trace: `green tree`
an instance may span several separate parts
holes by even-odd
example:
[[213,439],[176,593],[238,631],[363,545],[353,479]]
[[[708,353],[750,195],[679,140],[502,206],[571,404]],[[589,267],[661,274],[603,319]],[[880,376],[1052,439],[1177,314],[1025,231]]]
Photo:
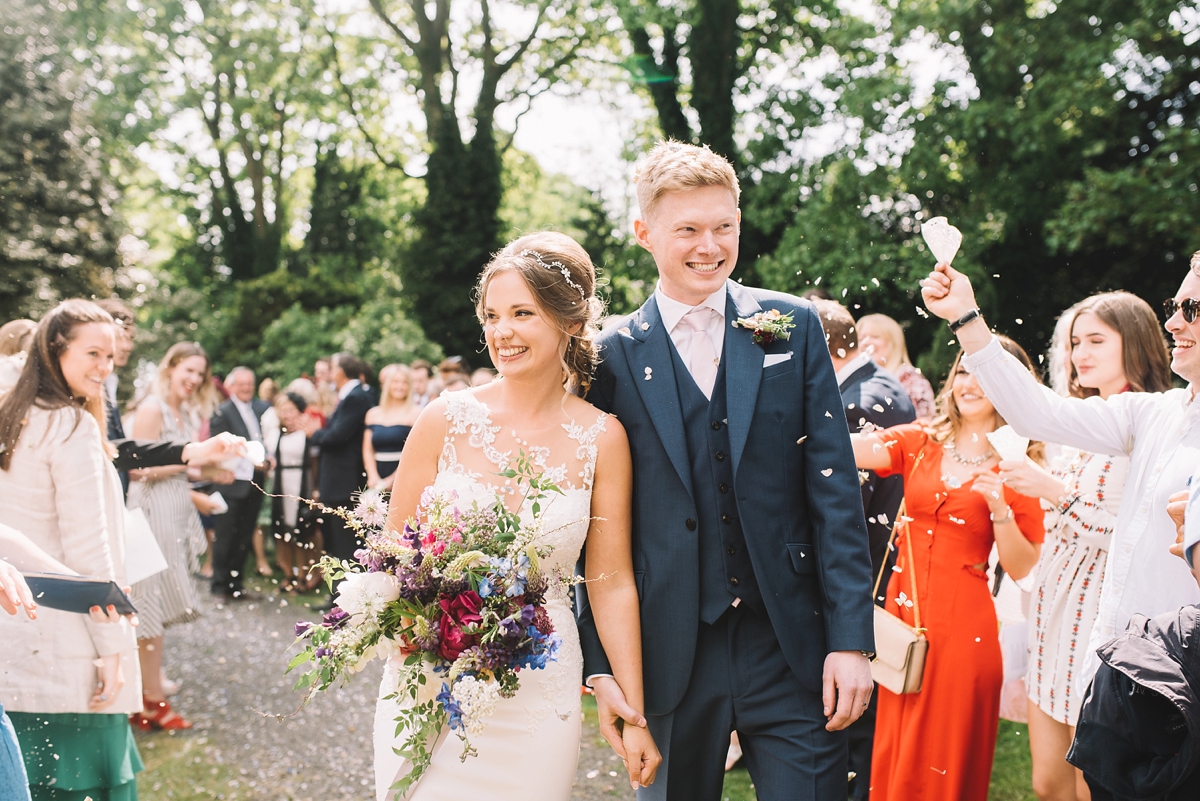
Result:
[[40,314],[66,296],[108,295],[121,262],[118,246],[122,228],[116,209],[119,197],[105,172],[97,131],[92,127],[85,76],[68,52],[72,33],[63,14],[53,7],[27,0],[15,0],[6,9],[4,26],[0,28],[0,276],[0,321]]
[[[580,15],[584,0],[454,3],[450,0],[369,1],[391,39],[388,63],[404,79],[422,111],[425,203],[413,217],[419,234],[411,256],[402,262],[401,273],[409,312],[432,338],[443,343],[451,352],[469,354],[477,348],[478,330],[472,308],[471,289],[483,265],[502,243],[503,157],[513,138],[497,124],[497,112],[503,105],[525,103],[567,74],[578,53],[590,42],[596,22]],[[343,67],[339,53],[338,72],[364,137],[384,163],[403,171],[405,162],[379,145],[381,138],[373,121],[362,119],[364,106],[380,111],[363,97],[377,79],[355,81]],[[371,46],[347,40],[347,57],[362,57],[379,69],[382,64]],[[499,7],[520,21],[520,31],[504,29],[496,21]],[[471,74],[477,81],[459,82],[462,74]],[[472,97],[466,97],[469,85],[478,87]]]

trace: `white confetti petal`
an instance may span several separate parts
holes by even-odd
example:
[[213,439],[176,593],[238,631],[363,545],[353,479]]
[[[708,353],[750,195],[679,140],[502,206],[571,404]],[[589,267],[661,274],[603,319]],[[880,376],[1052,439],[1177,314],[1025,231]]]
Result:
[[832,475],[833,471],[831,468],[827,468],[820,471],[823,476],[828,477]]

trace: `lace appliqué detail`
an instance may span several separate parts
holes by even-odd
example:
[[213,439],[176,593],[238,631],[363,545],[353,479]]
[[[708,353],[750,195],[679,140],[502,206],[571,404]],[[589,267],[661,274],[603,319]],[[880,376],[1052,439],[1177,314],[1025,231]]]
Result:
[[605,413],[601,413],[593,425],[586,429],[574,422],[562,424],[564,429],[570,438],[578,442],[579,446],[576,451],[576,458],[583,462],[583,468],[578,474],[582,481],[582,485],[585,489],[592,490],[598,451],[595,442],[600,433],[606,431],[605,422],[609,415]]

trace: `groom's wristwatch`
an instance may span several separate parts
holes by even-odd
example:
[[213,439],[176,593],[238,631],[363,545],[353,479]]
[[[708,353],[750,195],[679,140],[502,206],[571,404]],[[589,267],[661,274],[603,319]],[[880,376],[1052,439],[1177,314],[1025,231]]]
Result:
[[949,327],[952,332],[956,332],[968,323],[981,316],[980,308],[975,308],[965,314],[956,320],[949,322]]
[[875,653],[870,651],[860,651],[858,652],[869,660],[871,660],[875,657]]

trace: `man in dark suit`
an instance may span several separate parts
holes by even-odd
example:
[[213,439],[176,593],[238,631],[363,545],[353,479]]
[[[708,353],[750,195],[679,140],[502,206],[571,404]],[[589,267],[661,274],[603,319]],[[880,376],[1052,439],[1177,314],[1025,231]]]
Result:
[[[107,439],[111,442],[124,439],[125,435],[118,405],[118,370],[126,366],[131,355],[136,329],[136,317],[131,308],[118,298],[107,298],[96,301],[98,305],[111,315],[116,325],[116,345],[113,356],[114,370],[105,381],[105,391],[107,426]],[[128,471],[121,470],[119,474],[124,492],[128,492],[129,480]]]
[[[230,600],[244,600],[249,598],[244,589],[245,566],[264,496],[261,487],[265,486],[266,472],[259,466],[251,466],[248,461],[239,470],[233,483],[221,491],[228,504],[228,511],[216,517],[211,588],[212,593]],[[270,404],[255,398],[255,374],[248,367],[236,367],[228,375],[224,384],[231,398],[221,405],[211,419],[210,430],[212,435],[229,432],[250,441],[263,442],[260,419]]]
[[[378,404],[378,394],[367,383],[369,368],[363,361],[348,353],[337,353],[331,359],[331,374],[338,391],[338,404],[322,429],[309,431],[310,442],[320,447],[318,486],[321,504],[329,507],[348,508],[352,506],[352,496],[365,485],[366,477],[362,454],[366,412]],[[361,543],[342,518],[327,514],[322,517],[325,551],[338,559],[352,560]]]
[[[916,417],[914,408],[907,394],[894,376],[876,364],[869,354],[860,351],[855,320],[847,309],[834,300],[813,300],[826,336],[850,432],[854,433],[914,422]],[[877,575],[886,558],[887,542],[904,493],[904,478],[899,475],[882,478],[872,471],[861,471],[860,486],[870,545],[873,577]],[[850,782],[849,798],[855,801],[868,800],[875,717],[873,702],[863,715],[848,730],[850,742],[849,768],[854,777]]]
[[[872,689],[868,654],[874,650],[868,544],[849,435],[837,414],[840,398],[819,321],[810,303],[789,295],[744,286],[728,279],[737,261],[739,216],[737,178],[727,160],[703,148],[671,142],[658,144],[639,168],[637,240],[654,255],[660,281],[652,299],[600,337],[601,362],[587,399],[618,417],[627,430],[633,461],[633,569],[641,600],[645,719],[664,758],[653,786],[638,790],[640,800],[718,801],[731,731],[737,731],[759,800],[819,801],[846,793],[847,727],[866,708]],[[621,751],[616,719],[641,726],[644,716],[628,704],[612,673],[580,584],[580,633],[587,678],[596,691],[602,733]]]

